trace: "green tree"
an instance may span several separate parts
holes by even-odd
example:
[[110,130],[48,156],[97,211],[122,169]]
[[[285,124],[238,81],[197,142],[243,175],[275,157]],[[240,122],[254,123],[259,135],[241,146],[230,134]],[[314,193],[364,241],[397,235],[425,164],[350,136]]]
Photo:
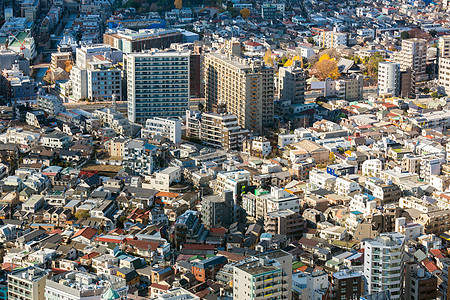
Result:
[[75,216],[77,220],[85,219],[89,217],[90,216],[90,212],[88,210],[80,209],[76,211]]
[[407,39],[411,38],[410,37],[410,35],[408,31],[404,31],[402,32],[401,33],[401,38],[402,40]]
[[438,98],[439,95],[438,94],[436,91],[434,91],[431,93],[431,97],[434,99]]
[[308,37],[307,40],[307,42],[314,45],[315,43],[314,38],[312,37]]

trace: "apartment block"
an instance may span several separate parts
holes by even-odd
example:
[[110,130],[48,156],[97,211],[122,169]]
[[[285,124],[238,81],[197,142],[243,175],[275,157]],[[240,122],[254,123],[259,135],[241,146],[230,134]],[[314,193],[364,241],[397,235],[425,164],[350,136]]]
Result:
[[392,299],[402,299],[403,282],[404,272],[405,238],[402,234],[395,232],[391,233],[383,233],[373,239],[365,240],[364,245],[364,274],[366,287],[365,288],[365,294],[370,294],[386,290],[390,290]]
[[45,94],[41,92],[41,93],[38,94],[37,99],[37,104],[39,109],[45,112],[49,115],[54,116],[58,115],[60,112],[64,112],[65,108],[63,104],[58,98],[59,97],[49,94]]
[[341,300],[343,299],[348,300],[355,299],[359,299],[363,293],[362,288],[363,276],[362,272],[349,269],[333,273],[331,277],[332,289],[332,299],[337,300]]
[[181,120],[177,118],[169,118],[154,117],[147,119],[145,126],[141,131],[141,138],[152,138],[158,135],[165,138],[173,143],[177,143],[181,142]]
[[124,68],[127,77],[128,117],[130,121],[144,124],[147,118],[152,117],[180,117],[184,115],[189,106],[190,89],[189,80],[189,53],[173,51],[158,51],[154,50],[140,53],[130,53],[124,56]]
[[418,300],[429,300],[438,298],[438,291],[437,287],[438,283],[438,278],[434,275],[427,271],[423,268],[415,264],[406,264],[405,271],[405,299]]
[[330,79],[332,78],[327,78],[325,82],[324,96],[327,97],[335,98],[343,100],[352,101],[363,100],[363,87],[364,83],[363,79],[364,79],[362,75],[357,75],[355,76],[351,76],[348,78],[336,80]]
[[379,62],[378,77],[378,84],[379,94],[390,94],[393,96],[399,96],[400,92],[400,64],[393,62]]
[[88,98],[94,101],[122,101],[122,86],[121,71],[113,66],[112,62],[104,60],[105,61],[97,61],[89,62],[87,68],[81,68],[77,66],[73,66],[70,78],[72,85],[73,97],[76,101],[84,98]]
[[394,53],[393,57],[393,61],[399,63],[402,70],[412,69],[410,70],[414,76],[414,82],[420,82],[427,79],[426,70],[426,63],[427,41],[423,39],[414,38],[412,39],[407,39],[402,41],[401,51]]
[[305,100],[306,75],[303,69],[299,66],[297,64],[298,61],[294,61],[294,65],[290,67],[280,67],[278,75],[278,98],[281,100],[290,100],[292,104],[303,104]]
[[256,257],[249,258],[234,266],[233,281],[233,299],[252,299],[256,300],[265,299],[269,297],[276,299],[292,299],[292,256],[288,253],[282,250],[275,250],[277,251],[263,253]]
[[240,57],[234,54],[216,52],[206,54],[204,58],[204,68],[205,94],[207,109],[211,111],[215,109],[220,105],[225,105],[227,112],[236,115],[240,126],[251,131],[257,133],[262,133],[264,127],[273,125],[274,109],[274,104],[273,100],[274,92],[274,72],[273,68],[267,67],[262,60],[254,59],[248,59]]
[[15,300],[42,300],[46,299],[44,293],[45,288],[46,284],[46,280],[49,274],[46,270],[36,267],[27,267],[29,268],[21,269],[14,271],[8,275],[8,299]]
[[319,40],[319,45],[324,48],[335,48],[339,46],[347,46],[348,41],[348,37],[347,33],[343,33],[332,31],[322,31],[321,36]]
[[273,234],[281,234],[294,239],[300,239],[303,235],[305,227],[305,223],[298,213],[288,209],[283,209],[278,211],[273,211],[266,214],[264,220],[264,227],[266,232]]

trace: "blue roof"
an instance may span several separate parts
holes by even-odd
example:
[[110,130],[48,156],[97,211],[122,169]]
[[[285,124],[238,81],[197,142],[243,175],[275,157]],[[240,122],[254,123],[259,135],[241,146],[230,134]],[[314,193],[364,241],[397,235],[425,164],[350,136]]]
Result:
[[359,211],[351,211],[350,213],[354,214],[355,215],[360,215],[363,213]]
[[274,236],[270,233],[263,233],[262,235],[261,233],[260,239],[272,239],[272,236]]

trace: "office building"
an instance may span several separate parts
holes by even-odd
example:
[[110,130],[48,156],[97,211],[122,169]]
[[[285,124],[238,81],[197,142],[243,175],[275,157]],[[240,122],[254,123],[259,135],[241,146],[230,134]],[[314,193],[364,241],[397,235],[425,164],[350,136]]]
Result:
[[28,267],[30,268],[21,269],[14,271],[10,274],[8,274],[8,299],[13,300],[42,300],[46,299],[44,293],[47,278],[49,273],[44,269],[36,267]]
[[414,82],[419,82],[423,81],[427,79],[426,68],[426,63],[427,41],[423,39],[412,38],[414,39],[407,39],[402,41],[401,51],[394,53],[392,60],[400,64],[401,70],[405,70],[410,69],[414,77]]
[[[237,116],[239,125],[255,133],[259,133],[263,132],[263,128],[273,125],[274,111],[274,104],[273,100],[274,92],[274,73],[273,68],[267,67],[262,60],[242,58],[233,53],[237,53],[235,44],[228,45],[233,54],[216,52],[205,55],[204,60],[204,68],[205,94],[207,109],[211,111],[222,105],[226,105],[226,111]],[[240,43],[236,45],[240,48]]]
[[363,276],[362,272],[348,269],[343,270],[338,272],[333,273],[331,277],[332,289],[332,299],[336,300],[340,300],[344,299],[346,300],[359,299],[362,294],[362,282]]
[[131,53],[124,56],[124,62],[127,80],[128,113],[128,117],[130,121],[144,124],[149,117],[180,117],[184,115],[189,106],[189,53],[173,51],[158,51],[154,50],[140,53]]
[[255,257],[249,258],[234,266],[233,281],[233,299],[252,299],[256,300],[265,299],[292,299],[292,256],[288,253],[282,250],[275,250],[277,251],[263,253]]
[[378,80],[379,94],[390,94],[393,96],[399,96],[400,92],[400,64],[393,62],[380,62],[378,70]]
[[364,261],[365,293],[367,294],[371,294],[375,292],[380,292],[384,290],[390,290],[392,299],[401,299],[403,287],[405,244],[405,238],[402,234],[395,232],[390,233],[382,233],[380,236],[370,239],[364,241]]
[[85,44],[80,47],[76,49],[76,65],[81,68],[85,69],[89,67],[89,63],[93,61],[103,60],[107,60],[115,64],[122,62],[123,58],[122,51],[115,49],[113,49],[110,45],[106,44]]
[[109,45],[114,48],[120,50],[124,53],[140,52],[145,50],[149,50],[155,48],[162,49],[169,48],[172,43],[179,43],[183,41],[183,35],[179,30],[173,29],[141,29],[137,31],[130,29],[113,29],[106,32],[103,36],[104,43]]
[[292,104],[303,104],[305,100],[306,75],[303,69],[298,65],[298,61],[294,61],[294,65],[289,67],[280,67],[278,77],[278,96],[280,100],[290,100]]
[[181,120],[177,118],[168,118],[154,117],[147,119],[145,126],[141,131],[141,138],[153,138],[157,136],[160,136],[168,140],[173,143],[177,143],[181,142]]

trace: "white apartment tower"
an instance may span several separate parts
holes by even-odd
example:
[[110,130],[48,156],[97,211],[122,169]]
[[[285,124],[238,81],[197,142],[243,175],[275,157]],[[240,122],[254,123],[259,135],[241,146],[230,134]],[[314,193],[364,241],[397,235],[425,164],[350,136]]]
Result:
[[386,290],[390,290],[391,292],[392,299],[400,299],[403,286],[404,266],[405,244],[405,236],[397,232],[391,233],[383,233],[379,236],[373,239],[369,239],[364,242],[364,275],[366,284],[365,293],[369,294]]
[[378,80],[379,94],[391,94],[394,96],[399,96],[400,92],[400,64],[393,62],[380,62],[378,72]]
[[438,59],[439,73],[439,77],[438,82],[439,86],[445,89],[446,94],[450,94],[450,36],[444,36],[439,38],[438,47],[438,53],[439,55]]
[[154,117],[179,117],[184,116],[186,110],[189,106],[189,53],[185,52],[171,51],[161,51],[154,50],[138,53],[130,53],[124,56],[124,67],[126,71],[127,81],[127,87],[128,117],[130,121],[144,124],[147,118]]

